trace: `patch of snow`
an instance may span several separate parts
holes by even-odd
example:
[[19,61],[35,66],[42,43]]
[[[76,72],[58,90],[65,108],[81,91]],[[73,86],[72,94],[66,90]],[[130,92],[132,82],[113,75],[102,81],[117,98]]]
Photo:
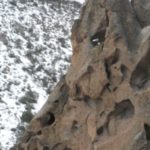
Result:
[[[75,4],[70,2],[64,3],[62,1],[61,6],[57,1],[47,2],[41,2],[37,0],[33,0],[33,2],[26,1],[25,3],[21,3],[21,0],[1,0],[0,3],[0,50],[0,115],[0,149],[4,150],[8,150],[15,143],[16,139],[16,135],[18,132],[16,128],[19,124],[26,125],[26,122],[22,122],[21,118],[23,113],[27,108],[32,107],[34,108],[30,110],[34,113],[38,111],[42,106],[47,99],[48,95],[54,86],[58,82],[60,77],[65,73],[70,63],[70,57],[72,53],[71,49],[70,38],[70,30],[73,23],[75,17],[77,17],[79,13],[80,5]],[[30,91],[37,94],[34,102],[25,101],[25,103],[20,100],[25,97],[30,100],[34,100],[25,94]]]

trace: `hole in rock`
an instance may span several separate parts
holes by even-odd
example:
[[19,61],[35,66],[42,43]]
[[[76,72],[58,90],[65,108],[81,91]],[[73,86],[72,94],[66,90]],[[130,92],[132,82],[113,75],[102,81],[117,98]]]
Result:
[[105,69],[105,71],[108,79],[110,79],[110,75],[111,75],[109,66],[107,62],[107,61],[106,59],[104,63]]
[[47,113],[40,118],[40,119],[42,126],[48,126],[54,123],[55,121],[55,117],[53,113],[49,112]]
[[79,125],[77,121],[75,119],[72,123],[72,130],[74,131],[78,129]]
[[44,146],[43,149],[44,150],[50,150],[48,146]]
[[146,135],[146,137],[147,141],[150,141],[150,125],[146,124],[144,124],[144,128]]
[[91,99],[90,96],[86,95],[85,95],[83,99],[85,103],[89,103],[90,99]]
[[104,128],[103,127],[99,127],[97,130],[97,134],[99,135],[103,134]]
[[98,45],[99,45],[104,42],[105,38],[106,29],[103,29],[101,30],[91,37],[91,42],[94,47]]
[[81,88],[76,84],[75,86],[76,94],[79,95],[81,94]]
[[107,119],[105,123],[106,128],[105,128],[108,134],[116,134],[121,122],[123,122],[120,120],[132,118],[134,114],[134,106],[129,99],[125,99],[127,100],[124,100],[120,102],[115,104],[115,107],[113,111],[109,113],[109,116],[108,114]]
[[141,89],[147,87],[149,87],[150,85],[150,61],[149,57],[150,59],[150,47],[148,51],[145,55],[140,61],[137,65],[131,76],[130,83],[131,87],[135,89]]
[[123,79],[127,77],[128,72],[128,68],[124,65],[122,64],[120,68],[121,70],[122,76],[123,74]]
[[94,107],[95,105],[95,101],[91,99],[91,97],[87,95],[86,94],[83,98],[83,99],[85,103],[88,107]]
[[94,71],[94,70],[92,66],[88,66],[87,71],[89,73],[95,72]]
[[106,75],[107,73],[107,78],[110,79],[111,75],[111,71],[110,70],[111,66],[118,62],[119,59],[120,49],[116,48],[113,54],[107,58],[106,58],[104,62],[105,69]]
[[116,103],[114,112],[113,113],[115,116],[120,118],[121,119],[127,119],[133,116],[134,114],[134,107],[130,100],[128,99],[126,100],[121,101],[123,102],[117,103]]
[[37,135],[41,135],[42,133],[41,129],[40,131],[37,132]]
[[43,149],[44,150],[50,150],[48,146],[44,146]]
[[71,148],[67,147],[65,147],[64,150],[73,150]]
[[58,104],[59,102],[59,100],[55,100],[54,103],[54,104]]

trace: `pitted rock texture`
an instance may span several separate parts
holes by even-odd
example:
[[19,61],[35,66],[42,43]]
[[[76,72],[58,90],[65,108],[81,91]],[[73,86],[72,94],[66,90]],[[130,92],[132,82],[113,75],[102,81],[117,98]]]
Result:
[[150,13],[150,0],[133,0],[131,3],[127,0],[87,0],[82,9],[80,17],[74,24],[72,28],[72,38],[73,53],[71,65],[66,75],[59,83],[50,95],[46,103],[31,122],[19,143],[15,148],[17,150],[150,150],[150,62],[150,25],[148,16],[144,16]]

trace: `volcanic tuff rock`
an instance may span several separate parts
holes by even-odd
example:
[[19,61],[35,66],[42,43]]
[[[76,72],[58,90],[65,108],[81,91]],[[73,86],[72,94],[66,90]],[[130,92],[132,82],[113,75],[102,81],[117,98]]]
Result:
[[63,77],[50,95],[46,103],[33,119],[16,148],[20,150],[107,150],[150,150],[150,73],[150,25],[149,19],[150,7],[150,0],[133,0],[131,3],[127,0],[87,0],[85,5],[83,6],[80,17],[74,24],[72,28],[72,43],[73,49],[72,64],[65,77]]

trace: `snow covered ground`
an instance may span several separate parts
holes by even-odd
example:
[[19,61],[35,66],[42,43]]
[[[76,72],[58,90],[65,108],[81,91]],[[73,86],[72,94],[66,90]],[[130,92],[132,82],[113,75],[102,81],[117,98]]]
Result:
[[61,76],[65,73],[70,63],[71,50],[70,37],[70,30],[74,20],[79,15],[80,4],[63,0],[61,3],[57,0],[9,0],[1,0],[0,3],[0,150],[7,150],[16,142],[16,138],[30,119],[35,112],[37,112],[46,100],[48,95]]
[[[76,1],[82,4],[83,2],[84,4],[85,0],[74,0]],[[72,0],[72,1],[73,1],[73,0]]]

